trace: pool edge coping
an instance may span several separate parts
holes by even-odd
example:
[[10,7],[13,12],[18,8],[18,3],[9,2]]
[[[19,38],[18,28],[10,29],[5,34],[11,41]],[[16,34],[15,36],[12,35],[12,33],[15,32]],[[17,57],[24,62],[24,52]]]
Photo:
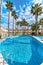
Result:
[[43,41],[40,41],[42,40],[35,36],[31,36],[33,37],[43,44]]
[[5,40],[9,38],[11,38],[15,37],[13,38],[18,37],[20,36],[13,36],[11,37],[7,37],[1,40],[3,41],[0,41],[0,44]]

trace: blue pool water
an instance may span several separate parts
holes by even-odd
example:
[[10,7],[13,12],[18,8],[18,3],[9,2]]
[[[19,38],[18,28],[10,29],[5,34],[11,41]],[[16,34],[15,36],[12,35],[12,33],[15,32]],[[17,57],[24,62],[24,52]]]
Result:
[[40,42],[31,36],[20,36],[18,37],[13,38],[15,37],[12,38],[8,38],[1,43],[0,48],[1,53],[3,56],[3,57],[9,65],[40,65],[43,61],[43,44],[40,43],[42,42]]

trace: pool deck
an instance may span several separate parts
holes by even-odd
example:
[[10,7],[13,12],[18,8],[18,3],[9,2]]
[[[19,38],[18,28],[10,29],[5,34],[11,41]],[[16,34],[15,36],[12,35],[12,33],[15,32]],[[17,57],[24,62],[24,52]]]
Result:
[[43,63],[41,64],[39,65],[43,65]]
[[0,43],[1,42],[5,39],[0,39]]
[[0,54],[0,65],[8,65],[6,61],[4,59],[1,53]]
[[[1,53],[0,54],[0,65],[9,65],[7,63],[4,59]],[[4,39],[0,39],[0,45],[1,43],[1,42],[5,40],[5,37]]]
[[32,36],[39,41],[43,44],[43,40],[42,40],[39,38],[35,36]]

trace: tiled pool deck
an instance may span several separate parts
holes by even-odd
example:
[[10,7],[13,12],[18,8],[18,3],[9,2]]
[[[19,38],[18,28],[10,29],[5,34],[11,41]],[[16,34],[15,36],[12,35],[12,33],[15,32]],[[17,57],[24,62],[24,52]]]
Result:
[[[0,65],[8,65],[6,61],[4,59],[1,53],[0,54]],[[5,39],[0,39],[0,43],[1,42]]]
[[4,60],[2,54],[0,52],[0,65],[8,65],[6,61]]

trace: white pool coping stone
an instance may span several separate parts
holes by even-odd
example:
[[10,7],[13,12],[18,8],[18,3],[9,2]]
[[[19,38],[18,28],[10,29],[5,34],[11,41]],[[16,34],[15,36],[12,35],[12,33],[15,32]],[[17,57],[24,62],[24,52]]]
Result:
[[42,65],[43,65],[43,63],[39,64]]
[[3,41],[0,41],[0,45],[1,43],[2,42],[8,38],[12,38],[15,37],[13,38],[18,37],[20,36],[11,36],[13,37],[8,37],[1,40]]
[[35,36],[32,36],[39,41],[43,44],[43,41],[39,38]]

